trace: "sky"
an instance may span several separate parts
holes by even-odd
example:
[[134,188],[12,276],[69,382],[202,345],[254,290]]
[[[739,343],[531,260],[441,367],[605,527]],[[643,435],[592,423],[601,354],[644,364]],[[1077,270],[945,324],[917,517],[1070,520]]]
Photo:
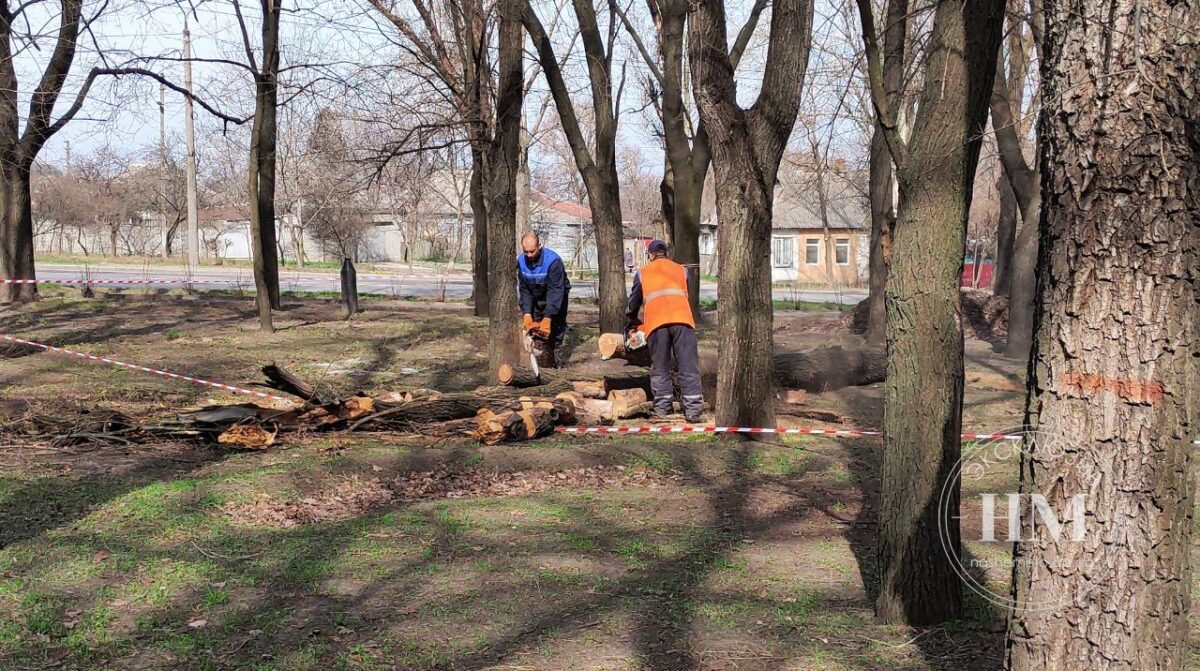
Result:
[[[282,22],[283,66],[322,62],[319,74],[359,83],[355,86],[329,88],[321,94],[295,100],[294,106],[312,111],[322,105],[340,105],[354,110],[359,95],[365,97],[377,72],[400,59],[395,29],[383,21],[365,0],[303,0],[286,4]],[[187,3],[164,0],[114,0],[84,40],[58,110],[67,108],[84,76],[94,65],[140,65],[182,85],[181,44]],[[106,148],[126,155],[150,151],[159,142],[159,85],[144,78],[125,77],[98,82],[79,116],[47,144],[41,160],[62,166],[69,144],[74,157]],[[253,88],[246,68],[204,61],[218,59],[247,62],[232,0],[194,0],[187,19],[193,42],[193,76],[198,96],[229,115],[243,117],[253,112]],[[806,95],[818,132],[841,141],[856,130],[846,119],[848,111],[846,64],[849,34],[845,7],[832,0],[818,0]],[[616,56],[616,69],[624,68],[627,78],[622,106],[620,144],[639,149],[650,167],[661,167],[661,150],[654,132],[654,111],[647,106],[642,82],[650,71],[623,32]],[[747,106],[755,98],[764,65],[769,10],[763,17],[739,72],[738,98]],[[25,105],[49,48],[28,49],[16,57]],[[573,51],[566,57],[568,81],[576,89],[576,109],[587,107],[582,50],[575,39]],[[181,141],[184,122],[183,96],[168,90],[164,107],[169,142]],[[533,81],[525,111],[530,124],[548,93],[544,79]],[[205,145],[208,137],[221,132],[222,124],[197,108],[198,143]],[[729,1],[730,41],[750,8],[745,0]],[[533,0],[548,26],[563,0]],[[253,43],[258,43],[257,3],[246,2],[244,9]],[[53,6],[36,6],[32,25],[54,25]],[[556,39],[562,47],[574,25],[569,7],[560,22]],[[643,3],[634,0],[628,5],[635,25],[650,25]],[[531,160],[536,166],[553,160],[535,147]],[[291,72],[292,77],[312,77],[315,70]],[[527,73],[534,64],[530,53],[526,62]],[[94,12],[99,2],[88,2],[88,11]],[[653,50],[653,38],[646,34],[647,45]]]

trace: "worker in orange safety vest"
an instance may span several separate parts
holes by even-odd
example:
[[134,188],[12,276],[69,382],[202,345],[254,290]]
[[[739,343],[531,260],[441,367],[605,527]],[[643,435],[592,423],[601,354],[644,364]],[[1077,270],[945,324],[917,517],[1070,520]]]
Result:
[[627,311],[628,330],[631,334],[638,330],[646,334],[652,359],[651,380],[654,414],[660,418],[672,414],[674,393],[672,378],[672,358],[678,371],[682,404],[686,420],[691,423],[700,422],[703,405],[702,389],[699,371],[695,322],[689,300],[686,268],[667,258],[667,244],[661,240],[654,240],[646,247],[650,261],[635,274]]

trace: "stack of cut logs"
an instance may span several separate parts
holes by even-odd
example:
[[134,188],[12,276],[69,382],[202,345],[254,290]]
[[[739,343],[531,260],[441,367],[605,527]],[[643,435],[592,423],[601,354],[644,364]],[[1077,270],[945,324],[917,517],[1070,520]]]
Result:
[[[651,414],[650,369],[632,363],[645,360],[645,349],[626,352],[622,335],[605,333],[598,342],[602,359],[624,360],[625,366],[613,361],[598,369],[533,373],[526,369],[505,364],[496,373],[501,386],[479,388],[472,392],[443,393],[426,389],[387,393],[374,397],[359,395],[339,399],[275,365],[264,366],[265,386],[297,397],[297,408],[282,410],[250,404],[214,407],[179,415],[178,420],[143,430],[158,436],[203,436],[227,445],[263,450],[274,443],[280,433],[307,431],[409,431],[436,437],[471,435],[485,444],[532,439],[551,434],[556,426],[578,423],[592,426]],[[818,391],[882,381],[885,367],[882,352],[876,349],[850,350],[831,347],[804,353],[777,353],[774,363],[776,382],[780,388]],[[715,360],[703,357],[699,365],[707,387],[715,378]]]

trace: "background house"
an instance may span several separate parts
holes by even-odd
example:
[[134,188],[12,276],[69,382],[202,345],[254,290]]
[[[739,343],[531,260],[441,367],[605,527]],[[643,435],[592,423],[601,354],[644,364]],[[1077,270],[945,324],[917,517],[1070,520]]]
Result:
[[[869,207],[864,188],[858,184],[857,176],[831,170],[824,173],[820,182],[810,173],[797,169],[781,174],[775,192],[770,259],[773,282],[851,286],[864,284],[867,279],[871,221]],[[717,218],[714,207],[700,228],[701,269],[704,274],[715,275],[717,267]],[[826,260],[832,261],[832,278]]]

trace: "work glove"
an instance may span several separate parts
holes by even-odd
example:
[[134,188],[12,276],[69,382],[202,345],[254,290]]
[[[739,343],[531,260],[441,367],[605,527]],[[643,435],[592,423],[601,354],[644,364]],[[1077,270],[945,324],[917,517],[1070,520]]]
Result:
[[637,331],[639,324],[633,321],[628,321],[626,328],[626,332],[631,335]]
[[537,330],[544,336],[549,337],[551,330],[551,318],[543,318],[537,325]]
[[523,331],[527,333],[534,329],[534,322],[530,314],[523,314]]

